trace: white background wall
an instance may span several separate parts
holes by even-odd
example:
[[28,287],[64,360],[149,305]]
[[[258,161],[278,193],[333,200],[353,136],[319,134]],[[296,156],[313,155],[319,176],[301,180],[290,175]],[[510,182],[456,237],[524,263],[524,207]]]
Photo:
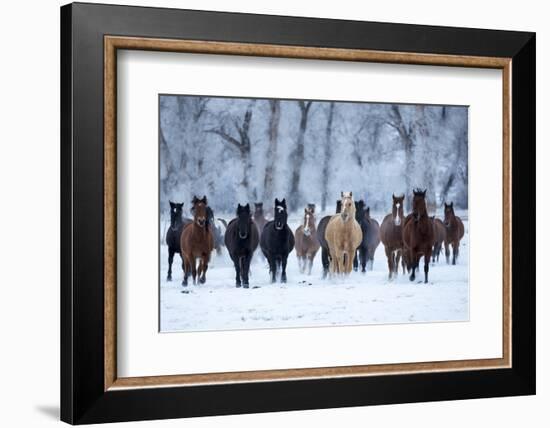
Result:
[[[59,6],[63,3],[57,0],[33,1],[3,2],[0,15],[1,48],[0,81],[0,271],[0,370],[1,420],[3,426],[43,427],[58,424],[59,388],[59,84]],[[478,0],[463,0],[459,2],[397,0],[382,2],[363,2],[355,0],[321,1],[274,0],[269,2],[237,0],[195,0],[189,1],[150,0],[124,2],[129,4],[349,19],[537,31],[537,123],[538,232],[537,245],[537,264],[541,267],[550,254],[543,244],[550,239],[548,230],[541,226],[542,213],[548,212],[549,155],[548,130],[542,126],[550,114],[548,105],[550,33],[545,2],[531,0],[482,2]],[[544,303],[549,297],[548,284],[539,268],[537,286],[538,395],[533,397],[507,398],[283,413],[141,423],[142,426],[228,427],[333,426],[361,426],[454,427],[487,425],[503,427],[547,426],[550,419],[546,407],[550,404],[549,329],[550,317]]]

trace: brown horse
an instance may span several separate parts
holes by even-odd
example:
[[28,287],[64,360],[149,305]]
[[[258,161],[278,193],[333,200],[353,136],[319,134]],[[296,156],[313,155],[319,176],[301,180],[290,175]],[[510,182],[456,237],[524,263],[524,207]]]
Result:
[[428,279],[429,266],[435,239],[434,229],[432,220],[428,215],[425,196],[427,190],[421,191],[417,189],[413,191],[412,213],[408,215],[404,222],[403,229],[403,239],[408,267],[411,271],[410,280],[415,281],[415,272],[419,265],[420,258],[424,256],[424,273],[425,275],[424,282],[427,283]]
[[444,210],[444,223],[446,231],[445,242],[445,252],[447,264],[449,264],[449,260],[450,254],[449,245],[451,245],[453,250],[452,264],[455,265],[459,252],[460,241],[464,235],[464,226],[462,221],[454,212],[453,201],[449,204],[445,203]]
[[432,262],[439,262],[439,258],[443,245],[446,235],[446,229],[443,222],[439,219],[434,216],[432,218],[433,223],[435,240],[432,255]]
[[348,274],[352,271],[354,256],[357,248],[361,243],[363,235],[361,227],[355,218],[355,206],[351,192],[341,192],[341,214],[333,215],[326,227],[325,237],[329,247],[330,261],[330,273]]
[[403,252],[403,247],[402,226],[404,219],[404,195],[396,196],[392,194],[392,213],[385,216],[380,227],[380,238],[384,246],[388,263],[389,277],[390,281],[393,276],[397,276],[400,260],[403,267],[403,275],[405,272],[405,258]]
[[304,211],[304,215],[303,224],[298,227],[295,231],[295,247],[299,265],[300,273],[304,273],[307,265],[308,275],[310,275],[314,258],[320,247],[319,239],[317,239],[316,224],[314,213],[314,208],[310,207],[309,203],[308,206]]
[[[180,240],[181,244],[182,258],[184,261],[184,277],[182,285],[187,287],[188,278],[191,273],[193,277],[193,283],[197,284],[197,276],[200,283],[206,282],[206,273],[211,253],[214,247],[213,237],[210,224],[207,220],[208,216],[207,203],[207,199],[205,195],[201,200],[195,196],[193,200],[193,207],[192,211],[194,216],[193,222],[189,224],[183,229]],[[196,259],[200,259],[198,268],[197,270]]]

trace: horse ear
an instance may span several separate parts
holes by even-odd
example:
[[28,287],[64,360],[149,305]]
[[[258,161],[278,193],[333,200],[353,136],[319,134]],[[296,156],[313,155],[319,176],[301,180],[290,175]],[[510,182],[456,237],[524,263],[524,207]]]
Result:
[[173,208],[174,208],[174,203],[171,201],[169,201],[170,207]]
[[201,201],[205,204],[207,204],[207,199],[206,195],[204,195]]
[[453,203],[453,200],[450,204],[450,207],[453,208],[454,201]]
[[250,205],[248,202],[244,207],[246,211],[250,212]]
[[349,194],[350,197],[354,196],[353,195],[352,191],[350,191]]
[[283,198],[282,202],[281,200],[281,204],[286,210],[286,198]]
[[427,191],[427,187],[425,190],[424,188],[423,195],[424,196],[425,196]]
[[280,202],[279,202],[278,198],[275,198],[275,205],[279,205]]

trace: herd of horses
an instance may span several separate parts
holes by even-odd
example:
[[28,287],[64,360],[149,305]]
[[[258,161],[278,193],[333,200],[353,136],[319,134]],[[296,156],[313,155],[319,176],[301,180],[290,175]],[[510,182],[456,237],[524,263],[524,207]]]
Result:
[[426,200],[426,190],[413,189],[411,213],[405,216],[404,209],[405,196],[392,196],[392,211],[385,216],[381,224],[370,216],[370,209],[363,200],[354,201],[352,192],[342,192],[334,214],[325,216],[316,223],[315,204],[308,204],[304,209],[303,221],[294,233],[289,226],[286,199],[274,199],[273,220],[268,220],[264,214],[263,203],[255,203],[253,214],[249,204],[237,206],[236,217],[228,223],[222,219],[217,219],[225,228],[225,233],[218,224],[206,198],[193,197],[191,211],[193,218],[183,218],[183,203],[170,202],[170,226],[166,234],[166,243],[168,247],[168,267],[167,280],[171,281],[174,255],[179,254],[182,260],[183,276],[182,286],[187,286],[190,275],[194,284],[205,282],[211,254],[215,249],[220,254],[222,245],[226,247],[234,266],[236,287],[249,288],[250,266],[254,254],[258,247],[268,263],[271,281],[285,283],[287,279],[286,268],[289,254],[295,249],[300,272],[310,274],[315,257],[320,249],[324,279],[329,275],[348,275],[352,270],[364,272],[372,270],[375,252],[381,241],[385,250],[390,281],[397,276],[401,264],[404,275],[408,271],[410,281],[415,281],[421,258],[424,257],[424,282],[428,283],[429,263],[437,261],[444,246],[447,263],[455,264],[459,253],[460,240],[464,237],[464,226],[461,219],[455,215],[453,203],[444,203],[444,220],[428,215]]

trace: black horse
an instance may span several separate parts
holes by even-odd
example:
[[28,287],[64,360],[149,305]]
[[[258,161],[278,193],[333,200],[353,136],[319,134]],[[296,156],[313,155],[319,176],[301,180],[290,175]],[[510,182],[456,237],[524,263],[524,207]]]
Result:
[[[329,215],[322,218],[319,222],[317,226],[317,238],[321,246],[321,258],[323,269],[322,279],[325,279],[328,274],[329,270],[330,261],[330,257],[328,244],[325,238],[325,233],[328,223],[332,217],[332,215]],[[341,213],[341,200],[336,200],[336,214]]]
[[366,272],[367,252],[367,242],[368,224],[365,218],[365,205],[363,200],[359,201],[355,201],[355,218],[361,227],[362,235],[362,240],[360,245],[356,250],[353,262],[353,267],[354,271],[358,271],[360,263],[362,273]]
[[258,229],[251,217],[251,212],[249,203],[242,207],[239,203],[236,211],[237,217],[228,224],[225,234],[225,245],[234,264],[236,275],[236,287],[241,287],[241,282],[244,288],[249,288],[249,272],[251,260],[254,252],[258,246],[259,240],[259,234]]
[[[192,222],[192,220],[188,218],[183,219],[183,207],[184,203],[177,203],[170,201],[170,226],[167,231],[165,241],[168,247],[168,266],[167,281],[172,281],[172,266],[174,254],[178,253],[181,258],[180,236],[184,227]],[[183,268],[183,261],[182,263],[182,270]]]
[[281,271],[281,282],[286,284],[286,268],[288,255],[293,250],[295,241],[293,233],[287,224],[288,215],[287,213],[286,198],[281,201],[275,198],[274,216],[274,220],[268,222],[265,226],[261,235],[260,243],[261,249],[269,264],[272,282],[276,282],[276,276],[279,266]]

